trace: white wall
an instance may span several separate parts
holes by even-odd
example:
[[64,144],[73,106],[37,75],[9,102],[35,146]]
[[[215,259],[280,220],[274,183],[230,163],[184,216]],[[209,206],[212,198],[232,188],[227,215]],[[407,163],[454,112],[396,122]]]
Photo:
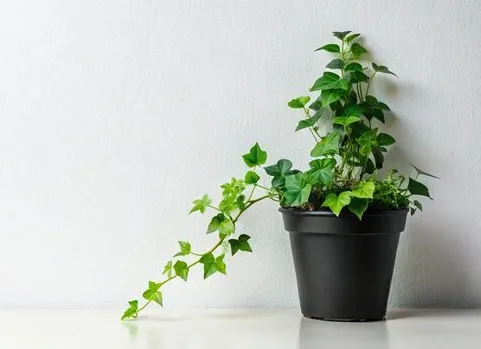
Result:
[[[376,92],[396,111],[388,130],[395,134],[399,144],[392,150],[390,164],[407,170],[410,162],[441,176],[443,181],[428,181],[435,202],[425,202],[425,212],[410,219],[400,246],[391,301],[396,306],[481,306],[480,141],[481,123],[479,115],[481,88],[481,3],[477,1],[407,1],[167,1],[89,0],[79,1],[27,0],[2,2],[0,10],[0,307],[116,307],[139,295],[148,280],[158,276],[165,261],[176,250],[176,240],[189,238],[199,250],[216,239],[203,234],[207,216],[188,215],[191,200],[207,192],[218,198],[218,185],[233,175],[242,175],[245,169],[240,156],[257,140],[268,151],[271,162],[281,157],[292,158],[300,167],[307,163],[311,141],[307,134],[293,132],[299,116],[284,105],[291,97],[305,93],[329,59],[326,53],[313,53],[313,49],[331,40],[330,31],[349,29],[362,32],[376,62],[388,65],[400,78],[380,77]],[[288,241],[275,205],[266,203],[243,219],[240,230],[253,236],[254,255],[242,254],[228,261],[228,276],[201,281],[201,270],[192,272],[190,283],[172,282],[164,291],[167,306],[297,306],[297,294]]]

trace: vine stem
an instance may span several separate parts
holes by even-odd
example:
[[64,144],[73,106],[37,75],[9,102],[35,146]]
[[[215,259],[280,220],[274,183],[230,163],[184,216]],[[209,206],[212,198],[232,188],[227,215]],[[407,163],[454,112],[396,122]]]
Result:
[[377,72],[375,70],[374,72],[369,80],[366,91],[365,96],[368,96],[368,94],[371,83],[375,76]]
[[[222,235],[219,239],[215,245],[210,249],[203,254],[193,253],[191,251],[191,254],[201,257],[187,266],[187,270],[194,266],[200,263],[203,256],[214,252],[224,242],[227,237],[226,235]],[[271,197],[272,195],[268,194],[254,199],[249,199],[248,202],[244,208],[240,210],[238,214],[232,219],[232,223],[235,224],[244,212],[248,209],[253,205],[258,202]],[[138,316],[139,313],[149,305],[153,301],[149,300],[143,305],[139,308],[134,316],[134,318]],[[159,288],[165,284],[177,278],[177,274],[172,276],[159,283],[160,284]],[[256,187],[262,187],[264,190],[264,187],[255,184],[252,191],[252,195]],[[214,206],[210,208],[216,209]]]

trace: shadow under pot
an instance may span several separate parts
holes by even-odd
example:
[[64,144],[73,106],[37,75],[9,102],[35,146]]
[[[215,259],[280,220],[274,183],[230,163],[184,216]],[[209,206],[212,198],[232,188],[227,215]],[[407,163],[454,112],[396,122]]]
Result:
[[336,321],[376,321],[385,319],[387,305],[400,233],[404,231],[408,210],[396,210],[365,213],[361,221],[354,214],[342,213],[338,218],[330,211],[302,211],[286,208],[280,208],[284,222],[284,226],[289,234],[297,281],[301,310],[304,316],[309,318]]

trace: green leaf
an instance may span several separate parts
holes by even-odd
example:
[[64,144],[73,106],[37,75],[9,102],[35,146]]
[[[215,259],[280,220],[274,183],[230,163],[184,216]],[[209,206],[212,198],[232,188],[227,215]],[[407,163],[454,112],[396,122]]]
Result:
[[364,170],[366,174],[373,174],[375,169],[375,167],[373,161],[369,158],[368,157]]
[[355,39],[356,38],[360,36],[360,34],[356,33],[354,34],[352,34],[346,37],[345,40],[348,43]]
[[372,152],[375,160],[375,164],[377,169],[381,169],[383,165],[384,159],[384,157],[381,151],[381,148],[376,146],[377,147],[372,148]]
[[153,291],[158,291],[160,289],[161,285],[160,283],[156,283],[153,281],[149,281],[149,289]]
[[259,180],[260,178],[258,174],[253,171],[248,171],[245,176],[245,178],[244,180],[246,184],[256,184]]
[[194,212],[199,211],[203,214],[208,206],[212,203],[212,200],[206,195],[204,195],[201,199],[197,199],[193,201],[194,206],[193,207],[190,211],[189,214]]
[[345,206],[350,204],[351,200],[351,192],[349,191],[345,191],[341,193],[340,192],[339,196],[334,193],[329,194],[326,198],[322,205],[322,206],[327,207],[329,207],[333,213],[338,217],[341,211]]
[[372,68],[377,72],[388,74],[389,74],[393,75],[397,77],[397,75],[391,71],[385,66],[378,66],[377,64],[373,63],[372,64]]
[[333,123],[336,124],[338,124],[346,127],[347,126],[353,123],[361,121],[361,120],[362,119],[357,116],[339,116],[341,117],[336,117],[333,119]]
[[284,186],[285,176],[291,174],[292,162],[286,159],[281,159],[275,165],[271,165],[264,168],[267,174],[273,176],[272,183],[273,188],[279,188]]
[[204,279],[208,278],[208,277],[217,272],[219,272],[223,274],[226,274],[226,266],[224,262],[223,263],[224,255],[221,255],[216,258],[212,253],[207,253],[202,256],[199,261],[204,265]]
[[413,195],[417,195],[424,196],[431,198],[427,187],[423,184],[411,178],[409,178],[408,187],[409,192]]
[[266,161],[267,157],[267,153],[261,149],[257,142],[250,150],[250,152],[242,156],[244,161],[248,167],[253,167],[263,165]]
[[336,155],[339,151],[339,145],[341,137],[341,134],[335,131],[329,132],[329,134],[322,138],[322,140],[316,144],[310,155],[313,157],[317,157],[329,155]]
[[326,65],[327,68],[332,69],[343,69],[344,67],[344,61],[341,59],[334,59]]
[[229,242],[231,249],[232,256],[233,256],[239,251],[252,252],[251,246],[248,242],[249,238],[251,237],[245,234],[241,234],[238,239],[230,239]]
[[124,320],[129,318],[133,318],[137,317],[138,307],[138,302],[137,300],[133,300],[128,302],[129,304],[129,308],[126,309],[121,318],[121,320]]
[[219,215],[214,216],[208,226],[207,233],[207,234],[219,231],[220,234],[226,236],[232,234],[234,231],[234,224],[231,220],[231,219],[227,217],[222,213],[217,214]]
[[157,303],[162,306],[163,305],[162,294],[160,291],[155,291],[151,289],[147,289],[143,294],[143,298],[147,300],[156,302]]
[[350,49],[353,54],[355,57],[359,57],[363,54],[368,52],[363,46],[358,43],[353,43]]
[[315,50],[315,52],[320,50],[324,50],[328,52],[335,53],[340,53],[340,49],[339,45],[335,44],[327,44]]
[[344,39],[349,33],[351,33],[351,31],[347,31],[339,32],[335,31],[337,32],[333,32],[333,35],[341,40],[345,40]]
[[418,201],[416,200],[414,200],[413,203],[417,208],[418,209],[421,211],[423,210],[422,204]]
[[163,270],[162,275],[167,275],[168,279],[169,278],[172,276],[172,272],[173,268],[172,261],[168,261],[166,265],[165,265]]
[[349,90],[349,84],[347,80],[342,78],[338,75],[334,73],[330,72],[324,72],[323,76],[317,79],[310,91],[327,90],[332,89],[336,89]]
[[310,181],[316,183],[316,182],[324,184],[328,184],[332,183],[333,171],[336,165],[336,160],[332,158],[325,158],[321,159],[315,159],[309,163],[311,169],[308,172],[308,174]]
[[356,189],[351,192],[351,196],[353,197],[365,199],[372,199],[375,188],[375,184],[371,181],[361,181],[356,187]]
[[364,213],[367,210],[369,201],[368,199],[364,199],[355,197],[352,197],[349,206],[349,210],[353,213],[361,220]]
[[285,186],[286,190],[283,195],[285,200],[285,204],[289,206],[299,206],[307,202],[309,198],[312,189],[311,185],[307,182],[302,173],[297,174],[289,175],[285,177]]
[[362,156],[366,156],[370,154],[371,151],[377,144],[376,132],[373,130],[369,130],[365,132],[357,139],[357,141],[360,145],[360,149],[359,151]]
[[298,125],[295,131],[297,131],[310,127],[314,127],[319,120],[322,116],[323,115],[323,111],[324,110],[320,109],[311,117],[307,119],[299,121]]
[[423,175],[434,178],[438,179],[442,179],[436,176],[426,172],[420,169],[413,165],[411,165],[416,171],[418,175]]
[[323,107],[327,107],[332,103],[337,101],[344,95],[344,91],[342,90],[337,89],[333,89],[331,90],[322,90],[321,95],[321,99],[322,105]]
[[185,281],[187,281],[189,269],[187,264],[185,261],[181,261],[179,260],[175,263],[174,268],[175,274],[181,278]]
[[391,145],[395,143],[395,139],[391,136],[388,134],[384,133],[380,133],[377,137],[377,142],[379,146],[383,146],[382,147]]
[[363,68],[361,64],[353,62],[353,63],[348,64],[345,68],[345,71],[357,71],[362,72]]
[[302,96],[291,100],[291,101],[288,102],[288,106],[291,108],[296,109],[304,108],[305,105],[310,101],[310,97],[308,96]]
[[361,71],[353,70],[352,71],[348,71],[345,75],[345,79],[354,84],[357,83],[363,82],[367,82],[369,81],[369,77],[362,72]]
[[185,256],[190,254],[191,252],[191,245],[189,242],[183,241],[178,241],[178,243],[180,247],[181,251],[177,253],[173,256],[175,257],[180,256]]

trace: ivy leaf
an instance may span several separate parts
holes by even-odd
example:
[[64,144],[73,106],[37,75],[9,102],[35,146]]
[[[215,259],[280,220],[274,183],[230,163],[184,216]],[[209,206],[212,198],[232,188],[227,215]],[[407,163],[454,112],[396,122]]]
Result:
[[369,200],[355,197],[352,197],[349,206],[349,210],[353,213],[361,220],[364,213],[367,209]]
[[353,62],[353,63],[348,64],[345,68],[345,71],[357,71],[362,72],[363,70],[363,68],[361,64]]
[[325,158],[321,159],[315,159],[309,163],[311,169],[308,172],[308,174],[310,181],[316,183],[316,182],[324,184],[329,184],[332,182],[333,172],[336,164],[336,160],[332,158]]
[[391,136],[388,134],[384,133],[380,133],[377,137],[377,141],[378,145],[382,147],[391,145],[395,143],[395,139]]
[[180,247],[181,251],[177,253],[173,256],[175,257],[180,256],[185,256],[190,254],[191,252],[191,245],[189,242],[183,241],[178,241],[178,243]]
[[423,175],[434,178],[438,179],[442,179],[436,176],[426,172],[420,169],[413,165],[411,165],[416,171],[418,175]]
[[346,127],[347,126],[353,123],[359,122],[362,119],[357,116],[339,116],[341,117],[336,117],[333,119],[333,123],[336,124],[338,124]]
[[353,70],[349,71],[348,70],[346,74],[345,75],[345,79],[354,84],[354,83],[367,82],[369,81],[369,77],[361,71]]
[[321,139],[321,141],[317,143],[313,150],[312,150],[310,155],[313,157],[317,157],[329,155],[336,155],[339,151],[339,145],[341,137],[341,133],[333,131]]
[[153,291],[158,291],[160,289],[161,285],[160,283],[156,283],[153,281],[149,281],[149,289]]
[[206,209],[212,202],[212,200],[206,195],[204,195],[201,199],[197,199],[193,201],[194,206],[193,207],[190,211],[189,214],[197,211],[200,211],[202,214],[205,213]]
[[353,43],[351,46],[351,51],[355,57],[359,57],[363,54],[368,52],[363,46],[358,43]]
[[223,274],[226,274],[226,266],[224,262],[223,261],[225,255],[221,255],[216,258],[212,253],[207,253],[202,256],[199,261],[204,265],[204,279],[208,278],[208,277],[217,272],[219,272]]
[[409,178],[408,187],[409,192],[413,195],[417,195],[429,197],[431,199],[428,189],[425,185],[411,178]]
[[173,268],[172,261],[168,261],[166,265],[165,265],[163,270],[162,275],[167,275],[167,276],[169,279],[172,275],[172,270]]
[[318,121],[319,121],[323,114],[324,110],[320,109],[319,109],[312,117],[299,121],[298,125],[295,131],[297,131],[296,132],[305,128],[312,127],[314,127]]
[[301,109],[310,101],[310,97],[308,96],[302,96],[294,99],[293,99],[287,103],[290,108],[297,109]]
[[307,202],[309,198],[312,188],[310,184],[306,180],[302,172],[297,174],[289,175],[285,177],[285,186],[286,190],[283,195],[284,201],[286,205],[291,206],[299,206]]
[[381,169],[383,165],[384,159],[384,157],[381,151],[383,150],[381,148],[376,146],[377,147],[372,148],[372,153],[374,157],[375,163],[375,165],[377,169]]
[[373,174],[375,169],[375,166],[373,162],[369,157],[366,162],[366,166],[365,166],[364,170],[366,174]]
[[324,50],[328,52],[335,53],[340,53],[340,49],[339,45],[335,44],[327,44],[315,50],[314,52],[322,50]]
[[267,153],[261,149],[257,142],[252,148],[251,148],[249,153],[243,155],[242,157],[244,161],[248,167],[252,167],[259,166],[265,163],[267,158]]
[[351,196],[353,197],[367,199],[372,199],[375,188],[375,184],[371,181],[362,181],[357,185],[356,189],[351,192]]
[[349,33],[351,33],[351,31],[347,31],[339,32],[335,31],[337,32],[333,32],[333,35],[341,40],[345,40],[344,39]]
[[187,263],[184,261],[182,261],[178,260],[175,264],[174,266],[175,274],[181,278],[185,281],[187,281],[189,269]]
[[418,209],[421,211],[423,210],[422,204],[420,202],[416,200],[414,200],[413,203],[416,207]]
[[143,293],[143,298],[147,300],[156,302],[157,303],[162,306],[163,305],[162,294],[160,291],[156,291],[149,289]]
[[372,68],[377,72],[388,74],[389,74],[393,75],[397,77],[397,75],[391,71],[385,66],[378,66],[377,64],[373,63],[372,64]]
[[349,84],[347,80],[342,78],[338,75],[334,73],[330,72],[324,72],[323,76],[317,79],[310,91],[327,90],[332,89],[336,89],[349,90]]
[[258,174],[253,171],[248,171],[245,176],[245,178],[244,180],[246,184],[256,184],[259,180],[260,178]]
[[230,239],[229,242],[231,249],[232,256],[233,256],[239,251],[252,252],[251,246],[248,242],[249,238],[251,237],[245,234],[241,234],[238,239]]
[[322,205],[322,206],[327,207],[329,207],[333,213],[338,217],[341,211],[345,206],[350,204],[351,200],[351,192],[349,191],[344,191],[338,195],[334,193],[329,194],[326,198]]
[[264,168],[268,175],[273,176],[272,183],[272,187],[277,188],[283,187],[285,182],[285,176],[291,174],[292,174],[291,167],[292,169],[292,161],[285,159],[280,159],[275,165],[271,165]]
[[346,37],[345,40],[348,43],[355,39],[356,38],[360,36],[360,34],[356,33],[354,34],[352,34]]
[[219,231],[220,234],[225,236],[230,235],[234,232],[234,224],[231,220],[231,219],[227,217],[222,213],[217,214],[219,215],[214,216],[208,226],[207,233],[207,234]]
[[138,300],[133,300],[128,302],[129,306],[122,316],[121,319],[122,320],[129,318],[133,318],[137,317],[138,307]]
[[357,141],[360,145],[360,149],[359,151],[362,156],[368,156],[373,148],[377,145],[377,141],[376,132],[375,130],[369,130],[365,132],[357,139]]
[[341,59],[334,59],[326,65],[327,68],[332,69],[343,69],[344,67],[344,61]]
[[327,107],[332,103],[336,102],[337,101],[344,95],[344,91],[342,90],[337,89],[334,89],[330,90],[322,90],[321,95],[321,100],[322,106],[326,108]]

